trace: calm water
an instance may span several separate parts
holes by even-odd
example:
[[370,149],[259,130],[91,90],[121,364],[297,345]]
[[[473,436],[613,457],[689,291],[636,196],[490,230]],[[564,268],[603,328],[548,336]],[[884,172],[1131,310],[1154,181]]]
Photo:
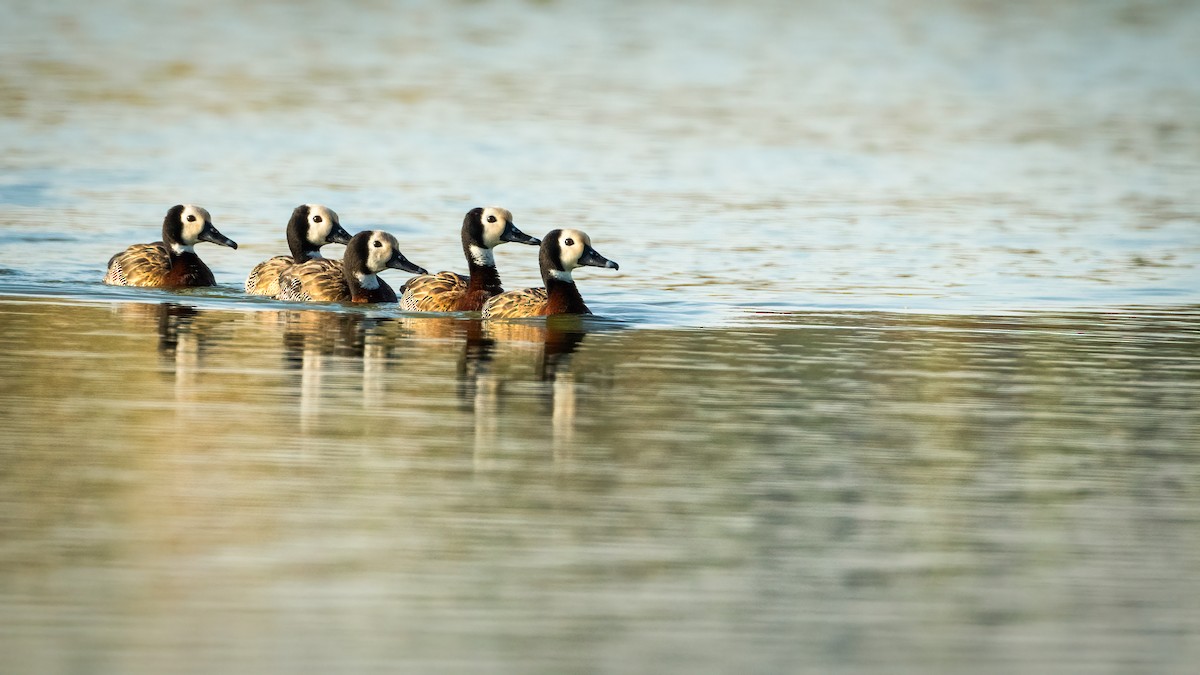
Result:
[[[659,2],[257,3],[46,2],[6,8],[0,28],[0,499],[0,672],[871,672],[1193,672],[1200,661],[1200,101],[1200,4],[1188,2]],[[470,206],[502,204],[531,235],[566,225],[584,228],[620,271],[586,269],[577,276],[595,319],[485,326],[466,316],[421,317],[389,309],[307,308],[240,296],[248,269],[283,248],[283,223],[299,202],[328,203],[351,231],[377,226],[396,233],[409,259],[431,269],[462,269],[457,227]],[[164,211],[177,201],[204,204],[240,250],[201,247],[221,286],[184,294],[100,285],[107,257],[131,242],[155,240]],[[507,245],[496,254],[508,288],[539,283],[531,249]]]

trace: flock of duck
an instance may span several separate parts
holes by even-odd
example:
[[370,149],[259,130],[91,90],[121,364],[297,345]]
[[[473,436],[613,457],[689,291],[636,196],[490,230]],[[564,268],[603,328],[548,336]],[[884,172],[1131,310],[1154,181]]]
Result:
[[[553,229],[540,240],[518,230],[509,211],[500,207],[474,208],[465,215],[460,236],[468,267],[468,275],[445,271],[433,275],[405,258],[394,235],[381,230],[364,231],[352,236],[341,226],[337,213],[322,205],[306,204],[296,207],[285,230],[291,255],[275,256],[253,267],[245,282],[246,293],[280,300],[369,303],[398,303],[403,310],[432,312],[479,311],[485,319],[519,318],[563,314],[590,314],[572,278],[572,270],[583,265],[618,269],[618,265],[595,251],[586,233],[572,229]],[[131,246],[110,258],[104,282],[111,285],[172,288],[216,285],[211,269],[194,253],[197,242],[208,242],[236,249],[238,244],[215,229],[209,212],[197,205],[172,206],[162,223],[162,241]],[[493,248],[507,241],[540,246],[539,261],[544,287],[504,292],[493,256]],[[378,274],[389,267],[416,274],[395,292]],[[320,248],[331,243],[347,245],[342,260],[323,258]]]

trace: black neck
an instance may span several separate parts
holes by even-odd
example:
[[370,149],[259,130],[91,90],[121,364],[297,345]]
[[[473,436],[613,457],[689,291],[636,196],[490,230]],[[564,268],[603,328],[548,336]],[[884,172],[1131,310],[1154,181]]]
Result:
[[469,282],[469,291],[475,291],[482,290],[486,291],[492,296],[503,292],[500,277],[497,268],[491,265],[481,265],[472,260],[468,252]]
[[585,314],[589,312],[575,283],[547,275],[544,278],[547,291],[547,304],[552,313]]
[[494,265],[487,265],[477,262],[472,255],[471,247],[483,250],[487,250],[482,242],[483,236],[483,226],[481,219],[482,209],[476,208],[469,212],[464,219],[463,225],[461,229],[461,241],[464,255],[468,262],[470,279],[469,284],[469,290],[473,291],[484,290],[493,295],[503,292],[498,271]]
[[560,254],[558,248],[558,230],[553,230],[544,237],[539,252],[539,264],[541,275],[547,291],[547,309],[550,314],[567,313],[581,314],[589,312],[573,280],[565,280],[554,276],[552,272],[563,273],[563,265],[559,262]]
[[289,229],[288,236],[289,249],[292,257],[297,263],[302,262],[308,259],[319,256],[320,247],[312,245],[303,234],[297,234]]

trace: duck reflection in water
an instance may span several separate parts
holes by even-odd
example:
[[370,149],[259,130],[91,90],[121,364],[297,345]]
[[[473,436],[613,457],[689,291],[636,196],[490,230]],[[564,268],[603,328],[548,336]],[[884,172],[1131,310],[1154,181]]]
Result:
[[[476,318],[460,316],[373,316],[360,312],[335,312],[309,309],[278,312],[287,368],[298,372],[298,426],[306,438],[328,434],[368,433],[395,437],[407,449],[434,447],[458,429],[478,468],[484,468],[503,458],[544,456],[539,449],[550,445],[556,458],[568,457],[575,438],[579,367],[573,358],[590,329],[581,317],[556,317],[529,322],[486,323]],[[347,415],[356,411],[369,411],[349,425]],[[361,396],[361,403],[346,400],[351,392]]]
[[488,322],[481,326],[475,344],[468,340],[465,352],[464,367],[460,369],[460,396],[471,396],[475,423],[474,453],[477,468],[483,468],[502,451],[499,421],[509,417],[506,413],[528,390],[513,373],[533,364],[536,396],[541,402],[542,415],[549,411],[554,456],[557,461],[569,457],[575,436],[577,384],[571,357],[587,335],[584,325],[578,316],[563,316],[532,323]]
[[168,369],[175,380],[176,398],[187,400],[194,395],[202,354],[206,346],[205,328],[195,322],[202,312],[194,307],[172,302],[154,304],[142,303],[124,303],[114,307],[115,313],[124,320],[131,320],[143,325],[153,323],[156,327],[158,339],[157,349],[161,363]]
[[176,400],[186,400],[195,395],[202,354],[205,347],[205,332],[196,325],[196,320],[200,313],[195,307],[173,303],[162,303],[158,306],[158,330],[159,340],[158,349],[161,359],[171,361],[174,365]]
[[124,303],[114,306],[114,313],[123,320],[128,320],[138,324],[138,333],[149,333],[152,325],[158,337],[157,352],[164,372],[174,379],[175,400],[182,402],[196,401],[200,395],[201,389],[199,385],[202,362],[218,335],[223,332],[217,328],[227,320],[193,306],[174,302],[151,303]]
[[278,313],[277,318],[283,325],[284,356],[287,367],[300,371],[300,415],[302,429],[317,418],[321,408],[321,399],[327,389],[325,375],[334,371],[346,371],[350,365],[361,372],[362,405],[368,408],[384,406],[384,383],[395,348],[395,336],[386,325],[393,320],[383,317],[372,317],[359,312],[338,312],[319,310],[290,310]]

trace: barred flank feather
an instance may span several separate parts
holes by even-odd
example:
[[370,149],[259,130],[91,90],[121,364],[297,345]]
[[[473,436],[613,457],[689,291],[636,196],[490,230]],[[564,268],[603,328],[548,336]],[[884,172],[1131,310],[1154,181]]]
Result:
[[245,290],[246,294],[273,297],[280,293],[280,275],[294,264],[294,259],[290,256],[276,256],[256,265],[252,270],[245,281]]
[[164,245],[158,242],[149,244],[139,244],[131,246],[111,258],[104,283],[112,285],[149,287],[164,285],[163,281],[171,269],[170,255]]
[[434,275],[421,275],[409,279],[401,288],[400,309],[407,311],[440,312],[457,311],[459,303],[469,284],[469,278],[452,272],[444,271]]
[[548,293],[546,288],[538,287],[506,292],[493,297],[484,304],[482,311],[482,319],[488,319],[519,318],[541,316],[545,314],[548,303]]
[[351,294],[343,274],[342,260],[321,259],[310,260],[298,265],[293,265],[280,274],[278,299],[289,301],[350,301]]
[[156,243],[134,245],[110,259],[109,266],[104,280],[105,284],[144,287],[191,287],[216,285],[211,271],[194,253],[186,252],[172,258],[164,244]]

